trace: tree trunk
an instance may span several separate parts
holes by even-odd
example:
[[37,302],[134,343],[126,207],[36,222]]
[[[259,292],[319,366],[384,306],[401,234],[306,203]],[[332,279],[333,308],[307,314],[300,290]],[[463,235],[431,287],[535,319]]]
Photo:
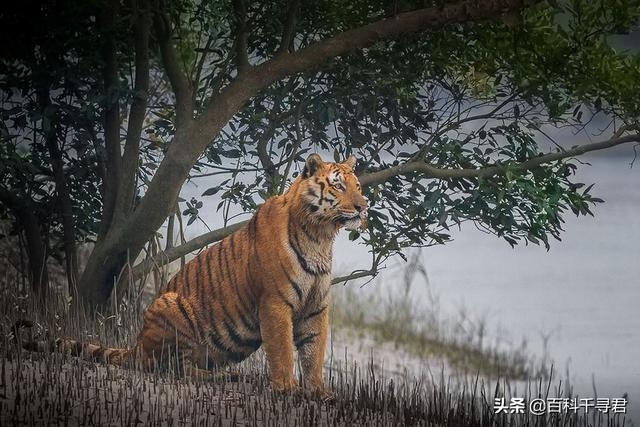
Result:
[[27,254],[28,256],[29,274],[32,292],[42,301],[46,301],[49,294],[49,283],[47,263],[47,257],[48,257],[46,245],[42,235],[39,221],[31,209],[26,209],[20,213],[19,223],[21,222],[25,232]]
[[147,203],[138,206],[131,215],[113,223],[104,238],[97,243],[89,258],[81,277],[78,292],[79,302],[91,311],[95,309],[105,310],[116,281],[128,259],[135,260],[147,241],[172,212],[182,186],[196,158],[187,157],[176,151],[176,147],[180,147],[182,140],[204,144],[201,139],[205,138],[202,133],[192,132],[190,124],[185,124],[177,131],[172,144],[163,162],[168,162],[171,166],[158,171],[151,182],[164,182],[164,190],[152,198],[145,197]]
[[119,1],[111,0],[103,3],[103,8],[98,15],[98,22],[102,40],[100,48],[101,56],[104,62],[102,70],[104,87],[104,107],[103,120],[105,151],[105,167],[103,203],[103,214],[100,227],[99,238],[103,237],[108,233],[113,217],[116,205],[116,200],[121,176],[120,103],[117,48],[115,35]]
[[91,313],[96,309],[103,311],[107,309],[107,304],[115,283],[126,263],[128,252],[134,260],[141,248],[130,247],[129,251],[118,247],[108,246],[97,244],[91,253],[81,277],[79,286],[74,291],[74,301],[77,308],[81,308],[84,312]]
[[31,288],[33,293],[43,301],[47,300],[49,280],[48,275],[47,261],[48,255],[46,242],[42,234],[42,227],[30,200],[21,198],[6,189],[0,188],[0,201],[8,206],[15,217],[20,229],[24,231],[28,263],[28,275]]
[[73,214],[73,208],[67,178],[64,171],[64,163],[58,141],[59,130],[56,121],[56,117],[51,115],[48,110],[51,105],[48,86],[43,86],[38,89],[38,101],[41,109],[43,120],[43,132],[47,148],[49,152],[57,196],[57,204],[59,216],[63,231],[63,245],[65,254],[66,272],[69,290],[77,284],[78,268],[76,245],[75,220]]

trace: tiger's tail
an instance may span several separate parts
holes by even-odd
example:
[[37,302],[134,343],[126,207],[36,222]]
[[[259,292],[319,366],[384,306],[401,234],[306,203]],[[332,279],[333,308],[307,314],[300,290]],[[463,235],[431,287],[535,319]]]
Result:
[[[134,348],[113,348],[84,342],[68,338],[58,338],[54,340],[36,340],[32,339],[25,341],[20,341],[22,348],[28,351],[43,353],[48,352],[60,352],[86,360],[96,362],[110,364],[125,367],[129,367],[132,361],[134,352]],[[14,340],[18,340],[20,336],[20,329],[25,328],[32,328],[34,325],[32,321],[26,320],[18,320],[14,324],[12,329]]]

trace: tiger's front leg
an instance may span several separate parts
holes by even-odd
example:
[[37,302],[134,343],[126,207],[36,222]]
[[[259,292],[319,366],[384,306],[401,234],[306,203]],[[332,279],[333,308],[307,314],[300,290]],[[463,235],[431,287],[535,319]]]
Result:
[[294,389],[297,385],[294,378],[293,367],[293,332],[292,311],[290,306],[280,299],[269,298],[262,301],[260,305],[259,312],[260,326],[261,336],[270,371],[272,385],[276,390],[283,391],[288,391]]
[[296,327],[294,335],[294,339],[302,368],[305,385],[315,392],[320,394],[324,397],[328,397],[333,394],[324,387],[323,368],[324,356],[326,345],[329,326],[329,314],[328,301],[326,300],[305,316]]

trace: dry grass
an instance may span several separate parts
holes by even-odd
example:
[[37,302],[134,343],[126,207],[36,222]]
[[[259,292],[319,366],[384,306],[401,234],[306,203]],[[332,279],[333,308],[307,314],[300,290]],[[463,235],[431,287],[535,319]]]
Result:
[[504,377],[516,380],[547,378],[550,372],[551,362],[545,353],[539,360],[532,356],[527,347],[527,342],[523,339],[518,347],[491,343],[487,338],[487,326],[485,318],[471,318],[465,310],[460,310],[455,317],[446,317],[441,313],[437,297],[431,294],[427,301],[417,301],[411,292],[414,276],[410,273],[405,275],[405,283],[400,291],[395,287],[387,295],[381,292],[369,293],[365,298],[358,288],[350,287],[339,287],[333,291],[332,306],[332,320],[335,327],[347,329],[368,335],[380,343],[392,343],[397,347],[419,358],[436,358],[444,360],[455,372],[462,374],[479,374],[484,377],[499,378]]
[[[495,415],[492,404],[495,396],[508,395],[511,386],[505,379],[486,384],[479,378],[459,381],[441,374],[441,378],[387,379],[374,369],[375,363],[360,367],[336,357],[326,371],[326,379],[337,395],[334,401],[320,401],[303,394],[277,394],[269,387],[263,358],[260,352],[235,368],[242,374],[239,381],[206,382],[196,378],[179,378],[171,371],[147,373],[95,364],[56,353],[35,354],[19,350],[11,327],[17,319],[28,317],[38,321],[33,334],[52,337],[68,336],[115,345],[126,345],[133,339],[140,321],[140,313],[135,304],[121,306],[116,315],[89,320],[63,314],[65,301],[58,301],[62,306],[49,305],[47,310],[34,307],[31,299],[13,294],[5,288],[0,290],[0,365],[0,425],[265,425],[282,426],[349,425],[500,426],[553,426],[625,425],[621,418],[585,417],[579,413],[562,414],[537,417],[529,414],[515,415]],[[550,383],[539,380],[521,393],[522,397],[550,394]]]

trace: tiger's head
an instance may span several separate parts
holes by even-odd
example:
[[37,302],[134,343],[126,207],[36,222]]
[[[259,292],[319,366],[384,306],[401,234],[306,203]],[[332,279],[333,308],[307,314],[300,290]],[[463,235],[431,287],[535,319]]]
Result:
[[300,190],[301,197],[307,211],[312,218],[319,222],[329,222],[335,225],[336,229],[343,227],[353,229],[360,227],[365,229],[368,204],[368,200],[361,194],[361,186],[354,172],[356,160],[353,155],[341,163],[324,162],[318,154],[311,154],[307,159],[301,175]]

